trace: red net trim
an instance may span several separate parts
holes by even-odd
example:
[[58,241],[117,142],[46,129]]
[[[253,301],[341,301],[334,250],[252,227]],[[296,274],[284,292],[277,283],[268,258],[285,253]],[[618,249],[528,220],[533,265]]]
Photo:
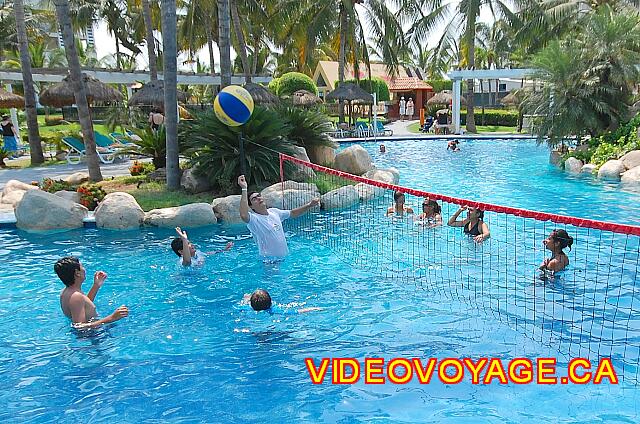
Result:
[[390,190],[397,191],[419,197],[427,197],[431,199],[440,200],[444,202],[469,206],[483,210],[512,215],[527,218],[531,218],[540,221],[551,221],[556,223],[573,225],[579,227],[590,228],[624,234],[640,236],[640,226],[636,226],[606,222],[547,213],[497,205],[458,198],[417,190],[373,180],[330,168],[315,164],[281,153],[280,156],[280,163],[287,161],[293,162],[310,168],[314,170],[330,174],[347,179]]

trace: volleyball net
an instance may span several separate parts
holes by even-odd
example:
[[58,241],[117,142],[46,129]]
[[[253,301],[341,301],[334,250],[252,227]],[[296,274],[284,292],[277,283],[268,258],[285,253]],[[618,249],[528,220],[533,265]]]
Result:
[[[328,247],[345,262],[383,278],[414,285],[441,299],[461,302],[490,315],[530,338],[553,348],[570,358],[583,357],[595,360],[606,357],[613,359],[622,380],[637,384],[640,377],[640,291],[636,286],[640,261],[640,227],[550,214],[457,198],[398,186],[398,175],[392,170],[374,170],[358,176],[314,164],[281,153],[281,208],[290,209],[303,205],[316,196],[321,196],[322,212],[305,215],[288,223],[288,228]],[[544,260],[550,256],[543,243],[552,231],[564,229],[573,239],[573,248],[564,250],[570,260],[566,269],[556,274],[538,269]],[[464,233],[463,228],[447,226],[447,222],[461,207],[476,208],[484,212],[484,219],[491,236],[479,243]],[[307,184],[284,180],[285,170],[292,168],[309,176]],[[393,208],[395,192],[404,194],[406,208],[402,213]],[[443,223],[434,215],[428,201],[436,201]],[[458,222],[467,217],[467,210],[458,214]]]

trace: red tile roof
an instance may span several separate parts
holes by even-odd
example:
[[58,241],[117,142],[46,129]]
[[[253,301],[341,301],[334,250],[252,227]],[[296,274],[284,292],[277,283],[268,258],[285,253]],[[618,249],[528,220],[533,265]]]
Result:
[[434,90],[431,86],[424,81],[416,77],[397,77],[387,81],[390,91],[398,91],[421,90]]

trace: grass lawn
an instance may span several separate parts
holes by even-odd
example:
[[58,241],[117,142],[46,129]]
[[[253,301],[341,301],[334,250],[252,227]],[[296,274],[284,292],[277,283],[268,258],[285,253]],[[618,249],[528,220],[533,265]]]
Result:
[[[73,123],[50,126],[45,125],[45,115],[38,115],[39,132],[43,135],[53,132],[68,131],[73,131],[80,132],[80,123]],[[94,130],[106,135],[110,132],[105,125],[99,124],[94,124]],[[63,117],[60,115],[50,115],[51,118],[58,117]]]
[[[501,133],[514,134],[521,134],[516,131],[517,127],[499,126],[486,126],[476,125],[479,134]],[[417,123],[410,124],[407,128],[409,132],[416,133],[420,133],[419,129],[420,127],[419,122],[415,122]]]
[[[157,182],[145,182],[146,176],[126,176],[103,181],[98,184],[108,193],[119,191],[128,193],[132,195],[140,205],[145,212],[153,209],[180,206],[185,204],[202,202],[209,203],[213,200],[213,195],[210,193],[189,194],[183,191],[170,192],[166,190],[166,184]],[[140,187],[137,186],[140,182]]]
[[32,167],[49,166],[57,165],[62,164],[66,164],[67,160],[61,161],[55,159],[50,159],[49,155],[45,152],[45,161],[43,164],[33,165],[31,163],[30,156],[24,156],[10,162],[7,161],[7,169],[20,169]]

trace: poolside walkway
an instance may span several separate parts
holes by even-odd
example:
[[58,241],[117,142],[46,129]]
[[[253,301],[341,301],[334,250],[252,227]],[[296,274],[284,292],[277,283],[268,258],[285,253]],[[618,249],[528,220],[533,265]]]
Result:
[[415,135],[415,133],[411,133],[408,129],[410,125],[416,122],[420,122],[417,120],[401,121],[397,120],[399,121],[394,121],[386,125],[385,128],[393,131],[393,136],[402,136]]
[[[58,178],[72,174],[76,172],[88,172],[86,164],[81,163],[74,165],[67,165],[69,164],[17,169],[0,169],[0,190],[3,189],[5,184],[10,180],[18,180],[27,183],[34,181],[40,182],[44,177]],[[132,162],[127,161],[111,164],[101,164],[101,168],[102,174],[105,179],[114,176],[122,176],[129,175],[129,168]],[[7,161],[8,165],[12,162]]]

